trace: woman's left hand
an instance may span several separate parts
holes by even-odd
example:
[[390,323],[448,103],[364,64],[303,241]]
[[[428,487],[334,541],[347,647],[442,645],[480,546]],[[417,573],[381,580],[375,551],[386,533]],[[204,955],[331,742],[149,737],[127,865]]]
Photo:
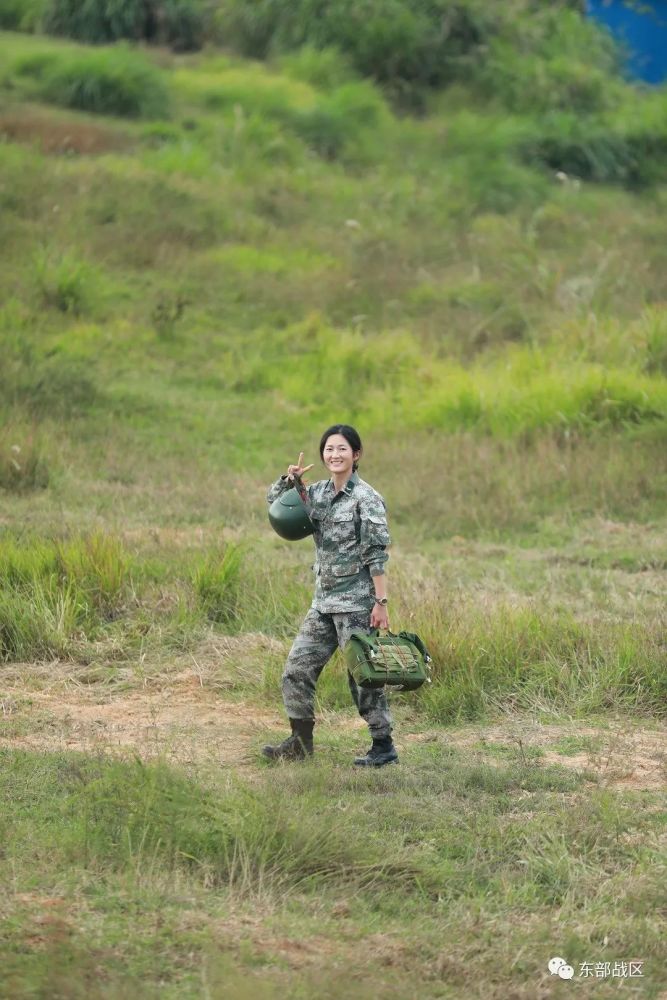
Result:
[[381,605],[375,604],[371,612],[370,624],[372,628],[389,629],[388,611],[386,607]]

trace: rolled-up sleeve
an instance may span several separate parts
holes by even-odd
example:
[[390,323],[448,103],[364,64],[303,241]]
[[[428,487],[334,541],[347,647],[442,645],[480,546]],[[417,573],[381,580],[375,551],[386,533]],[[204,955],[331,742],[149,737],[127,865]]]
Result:
[[360,507],[360,551],[362,564],[368,567],[372,576],[379,576],[385,573],[385,565],[389,557],[387,549],[390,543],[386,508],[382,499],[378,496],[374,501],[362,503]]
[[308,514],[310,515],[312,508],[312,499],[311,494],[312,486],[306,486],[298,476],[291,482],[285,474],[276,480],[269,488],[267,492],[267,501],[269,505],[276,499],[284,493],[296,487]]
[[268,504],[272,504],[274,500],[285,492],[292,488],[292,483],[288,482],[287,476],[280,476],[269,488],[267,494],[267,500]]

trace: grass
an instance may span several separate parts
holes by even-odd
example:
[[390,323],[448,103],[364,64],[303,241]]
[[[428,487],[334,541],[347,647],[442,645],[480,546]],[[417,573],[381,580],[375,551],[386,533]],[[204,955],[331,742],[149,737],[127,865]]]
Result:
[[[517,71],[500,42],[493,52],[506,103],[479,98],[486,81],[452,86],[423,101],[420,118],[396,114],[376,85],[359,79],[340,54],[307,49],[260,64],[211,50],[197,55],[90,48],[52,39],[0,33],[0,233],[6,252],[0,272],[0,628],[3,812],[2,993],[22,997],[227,996],[533,997],[552,988],[545,964],[556,953],[576,962],[645,958],[639,996],[660,996],[665,823],[655,783],[636,790],[597,767],[610,753],[605,728],[624,718],[631,734],[662,733],[665,701],[666,429],[664,185],[659,171],[663,94],[633,96],[619,79],[609,108],[597,73],[581,78],[575,51],[546,53],[560,88],[539,91],[550,112],[527,106],[525,81],[540,70],[533,49]],[[389,774],[357,775],[346,765],[364,737],[348,728],[349,696],[339,658],[318,683],[319,756],[301,770],[262,768],[254,752],[279,719],[279,675],[292,638],[310,599],[311,543],[288,545],[268,533],[265,488],[302,449],[312,462],[322,427],[341,419],[358,423],[365,445],[361,472],[387,499],[394,548],[389,566],[392,624],[422,633],[434,652],[434,684],[393,701],[403,764]],[[131,59],[169,101],[144,109],[115,104],[99,81]],[[63,107],[42,101],[44,84],[55,71],[72,83]],[[205,703],[210,718],[193,751],[191,712]],[[547,741],[533,745],[522,730],[534,720],[554,727]],[[171,709],[168,746],[160,742],[159,711]],[[155,717],[135,714],[142,698],[156,699]],[[627,173],[640,150],[642,190]],[[616,995],[617,980],[597,981],[599,996]],[[82,701],[87,713],[67,715],[66,699]],[[572,93],[582,104],[574,125],[568,116]],[[589,167],[561,169],[583,151]]]
[[[0,648],[5,661],[58,658],[134,663],[139,651],[168,656],[176,649],[194,652],[211,625],[217,634],[262,634],[283,643],[293,634],[309,598],[303,571],[290,572],[286,563],[279,583],[266,574],[263,551],[229,542],[217,550],[193,548],[176,558],[151,557],[145,548],[132,556],[118,538],[100,534],[59,541],[5,537],[0,546],[0,569],[3,581],[0,609]],[[575,611],[561,605],[571,586],[560,581],[555,599],[534,601],[528,556],[504,594],[497,583],[492,600],[458,596],[444,597],[449,588],[446,571],[439,565],[431,570],[433,593],[425,600],[421,580],[403,567],[396,580],[398,597],[393,615],[423,636],[433,657],[433,685],[407,699],[423,719],[444,723],[487,718],[500,711],[562,710],[578,717],[603,711],[664,715],[666,672],[660,611],[649,605],[643,615],[626,621],[600,622],[593,608],[583,613],[574,591]],[[281,657],[270,657],[250,676],[234,669],[221,679],[224,690],[273,699],[282,665]],[[342,671],[330,671],[323,679],[317,691],[321,710],[342,708],[350,700]],[[621,561],[616,575],[623,580],[627,564]],[[599,608],[609,606],[604,590],[599,596]],[[602,565],[597,578],[607,578],[609,570]],[[509,571],[512,556],[503,561]]]
[[45,449],[38,433],[29,426],[18,426],[6,425],[0,434],[0,487],[9,493],[14,494],[47,488],[50,478],[48,462],[45,456]]
[[[470,996],[503,995],[488,983],[514,981],[522,997],[542,980],[551,951],[565,952],[572,962],[615,960],[630,954],[644,957],[647,997],[660,985],[660,927],[647,916],[664,860],[649,847],[659,828],[659,817],[649,797],[623,802],[575,774],[533,763],[491,766],[468,764],[447,746],[426,745],[408,771],[359,776],[330,763],[262,772],[253,782],[194,779],[161,763],[112,762],[73,754],[3,753],[3,797],[12,803],[12,820],[4,819],[6,851],[2,864],[11,874],[11,920],[5,922],[2,942],[5,979],[20,997],[44,988],[48,967],[57,984],[68,969],[66,995],[112,996],[121,988],[172,996],[224,995],[245,995],[249,988],[271,997],[288,983],[293,996],[312,987],[336,998],[350,981],[340,970],[340,962],[349,962],[361,936],[367,944],[352,976],[375,980],[381,996],[454,996],[464,987]],[[105,975],[95,984],[84,952],[95,956]],[[600,994],[611,996],[613,983],[599,983]],[[624,921],[617,920],[619,897],[623,903]]]
[[9,70],[27,89],[28,94],[46,102],[77,110],[121,117],[138,118],[168,117],[169,104],[168,92],[160,76],[151,65],[140,56],[128,49],[119,47],[95,52],[56,50],[36,53],[16,60]]

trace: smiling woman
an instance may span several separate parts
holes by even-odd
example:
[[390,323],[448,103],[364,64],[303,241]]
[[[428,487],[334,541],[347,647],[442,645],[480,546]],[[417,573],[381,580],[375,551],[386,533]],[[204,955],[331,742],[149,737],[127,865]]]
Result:
[[[271,760],[299,760],[313,754],[314,701],[317,679],[337,648],[344,648],[354,630],[368,632],[374,628],[388,628],[385,568],[389,538],[385,503],[381,495],[360,478],[357,471],[363,448],[358,432],[350,425],[336,424],[326,430],[320,441],[320,456],[331,477],[306,487],[301,478],[313,465],[303,465],[303,453],[269,489],[267,497],[270,504],[287,491],[296,487],[312,525],[317,557],[315,565],[315,592],[312,605],[292,646],[282,677],[283,700],[291,725],[291,736],[276,746],[265,746],[262,753]],[[368,724],[373,742],[367,754],[354,760],[357,766],[381,766],[399,760],[391,737],[392,722],[384,690],[361,688],[348,672],[350,692],[360,714]]]

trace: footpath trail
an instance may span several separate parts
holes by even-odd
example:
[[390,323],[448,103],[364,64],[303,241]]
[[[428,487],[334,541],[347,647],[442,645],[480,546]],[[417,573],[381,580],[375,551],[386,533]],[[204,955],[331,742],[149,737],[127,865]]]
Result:
[[[157,679],[142,687],[116,688],[99,682],[83,683],[63,666],[25,664],[12,669],[0,690],[0,746],[45,751],[73,750],[90,753],[137,754],[145,759],[160,757],[185,765],[210,765],[240,770],[249,778],[257,769],[260,743],[281,733],[285,726],[278,699],[274,708],[260,702],[226,698],[207,684],[200,671],[189,669]],[[440,728],[401,720],[396,736],[404,765],[409,763],[411,744],[436,740],[468,751],[474,759],[494,765],[512,760],[543,764],[555,764],[590,773],[598,783],[630,790],[667,790],[667,724],[647,720],[611,719],[588,724],[580,719],[545,724],[525,716],[513,716],[499,722]],[[364,723],[350,711],[325,713],[319,728],[318,754],[344,762],[348,754],[340,749],[340,740],[358,734],[358,749],[367,743]]]

